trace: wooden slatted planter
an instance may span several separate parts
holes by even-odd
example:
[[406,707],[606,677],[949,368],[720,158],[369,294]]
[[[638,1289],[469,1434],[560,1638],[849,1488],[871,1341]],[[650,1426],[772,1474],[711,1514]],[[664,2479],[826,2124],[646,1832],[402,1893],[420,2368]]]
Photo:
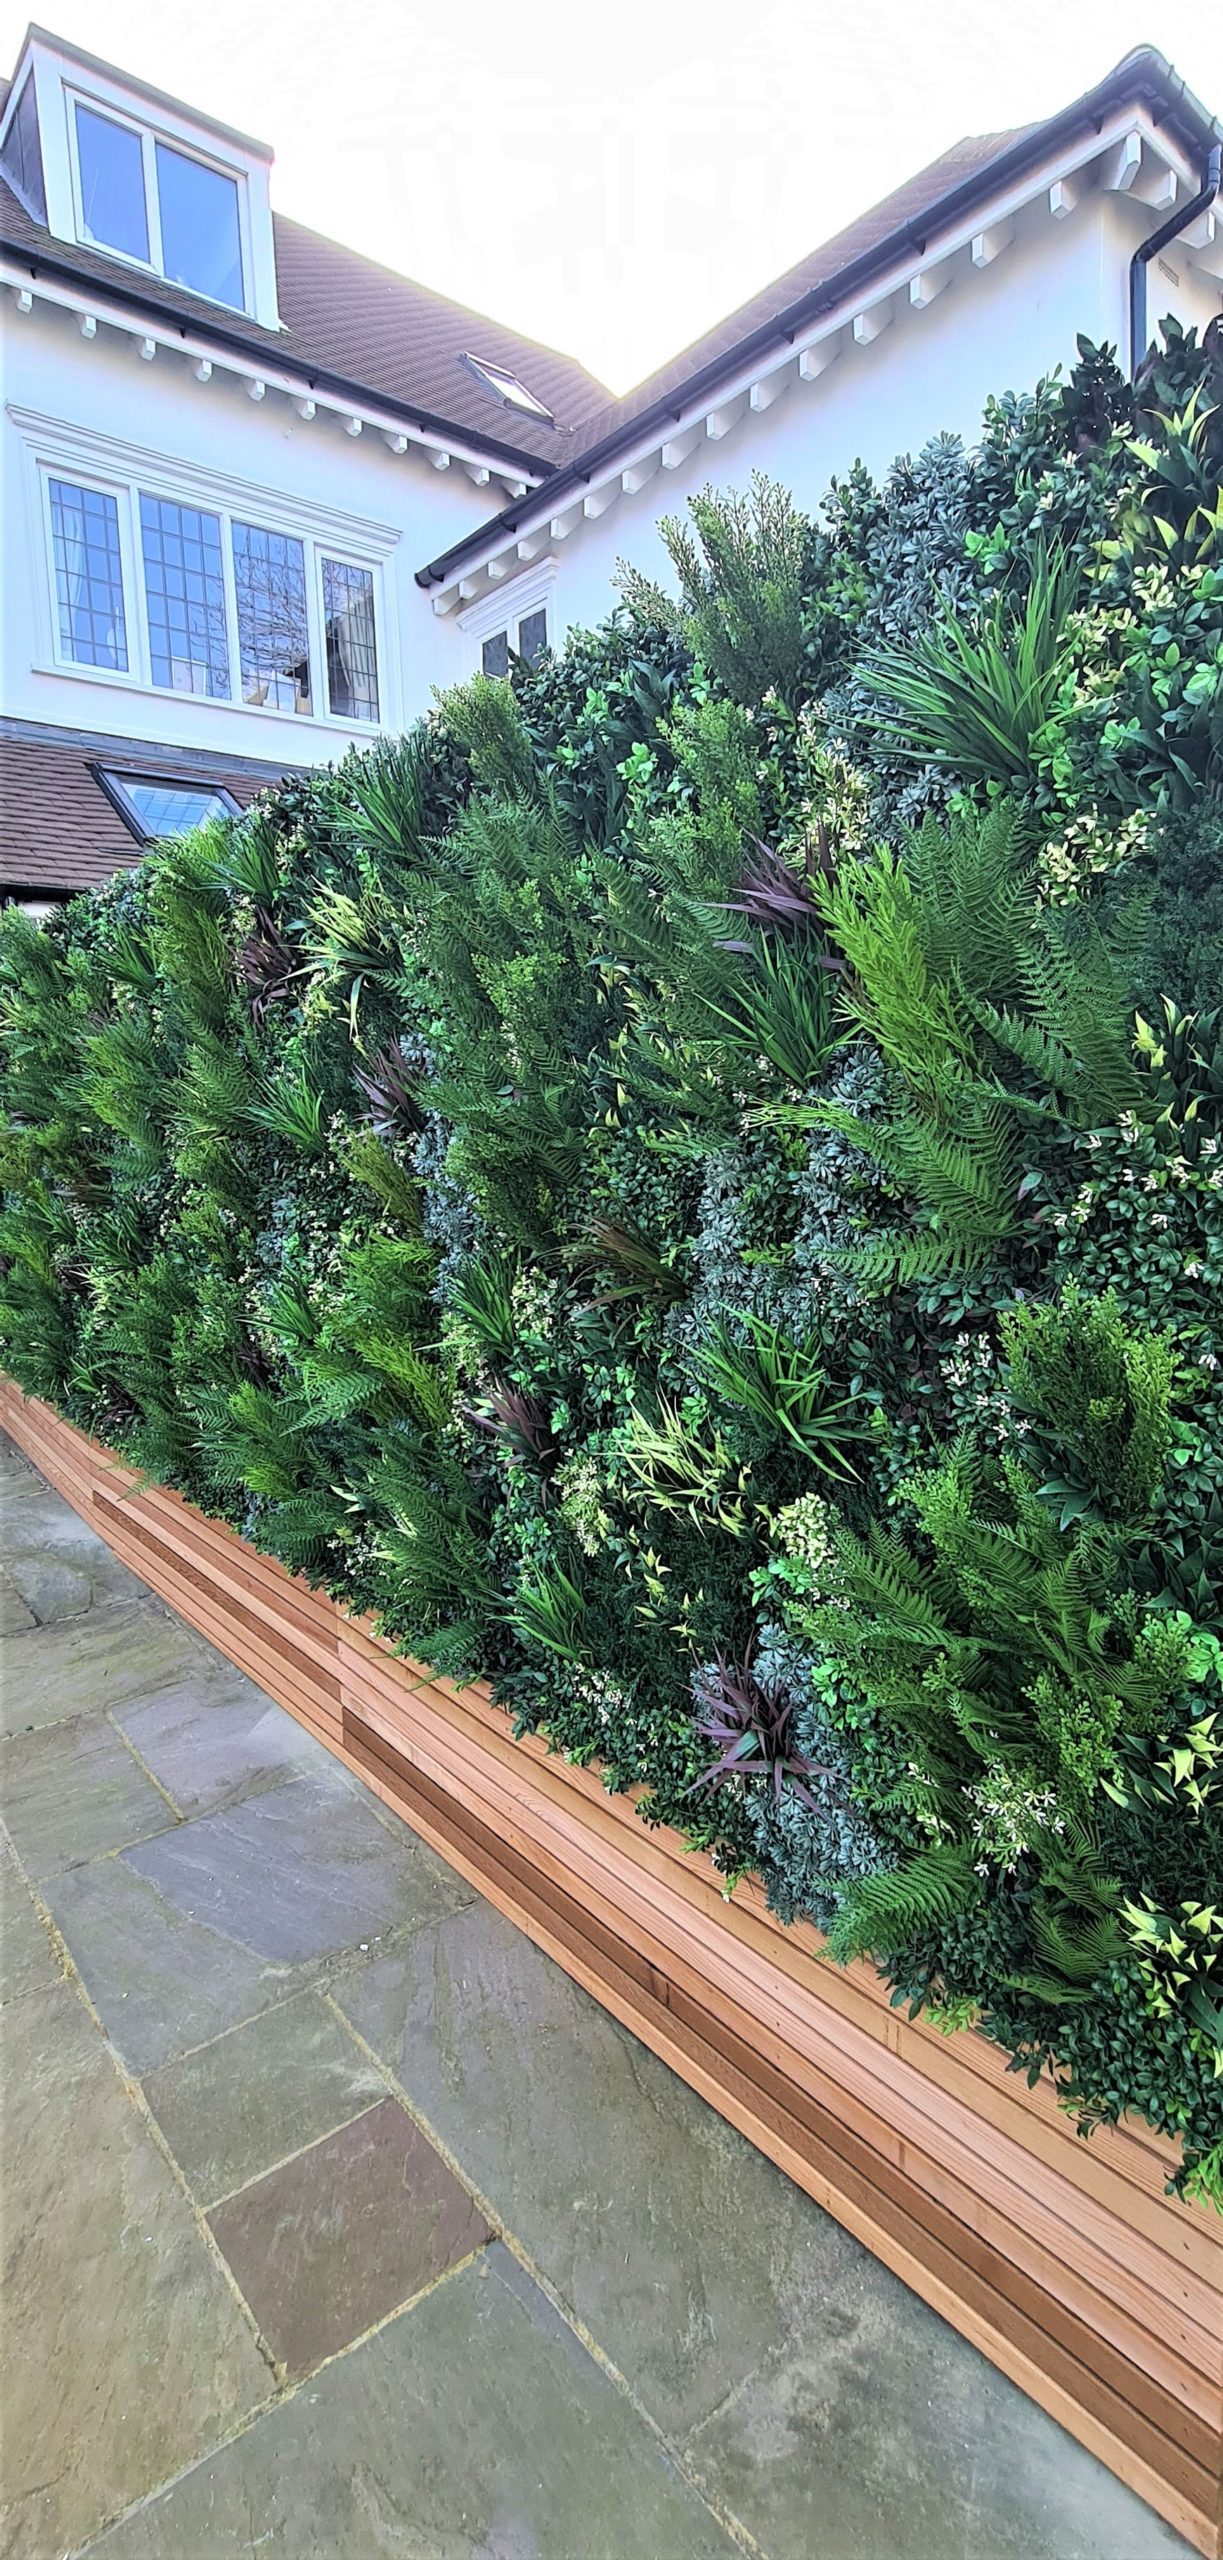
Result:
[[370,1628],[165,1490],[142,1484],[131,1468],[1,1380],[0,1422],[52,1483],[154,1590],[316,1735],[533,1940],[1211,2560],[1223,2560],[1223,2226],[1164,2194],[1171,2150],[1140,2123],[1077,2138],[1046,2082],[1030,2091],[988,2039],[970,2032],[950,2038],[893,2010],[874,1971],[822,1962],[815,1931],[780,1927],[750,1882],[727,1897],[711,1864],[668,1829],[647,1829],[630,1803],[530,1739],[517,1743],[482,1683],[460,1687],[393,1653]]

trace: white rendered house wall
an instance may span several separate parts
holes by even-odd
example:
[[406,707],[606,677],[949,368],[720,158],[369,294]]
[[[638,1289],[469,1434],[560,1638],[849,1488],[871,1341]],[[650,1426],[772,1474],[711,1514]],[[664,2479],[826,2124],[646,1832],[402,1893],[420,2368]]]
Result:
[[[944,279],[935,265],[916,293],[904,289],[867,314],[860,337],[845,323],[814,353],[805,379],[797,358],[755,393],[749,386],[633,468],[630,457],[610,488],[558,492],[553,517],[520,544],[532,557],[498,584],[496,604],[476,570],[469,603],[440,614],[452,681],[478,665],[482,635],[502,618],[513,621],[518,587],[550,570],[549,636],[557,646],[567,630],[599,623],[616,602],[615,571],[620,558],[669,587],[674,581],[658,525],[702,488],[745,488],[757,469],[784,485],[807,511],[817,510],[831,480],[861,458],[876,475],[944,429],[975,443],[989,395],[1030,389],[1057,365],[1066,372],[1076,360],[1076,336],[1113,344],[1126,364],[1129,258],[1157,220],[1149,205],[1112,192],[1088,190],[1058,218],[1051,218],[1045,194],[1003,227],[983,226],[981,265],[962,257]],[[1199,266],[1175,243],[1149,273],[1150,330],[1167,311],[1201,330],[1220,309],[1219,276]]]
[[[376,640],[380,727],[398,731],[426,706],[442,671],[436,625],[413,575],[420,561],[485,521],[505,489],[475,486],[460,464],[439,470],[428,449],[322,410],[307,418],[281,393],[261,393],[255,361],[244,376],[218,366],[202,381],[191,357],[129,331],[98,325],[87,335],[80,312],[36,298],[24,313],[9,292],[0,306],[0,347],[4,400],[0,457],[0,532],[6,569],[0,639],[0,709],[10,717],[284,764],[324,763],[369,740],[372,723],[332,716],[323,664],[311,668],[310,714],[154,683],[147,635],[140,523],[142,494],[284,535],[301,544],[307,577],[317,580],[327,559],[371,571]],[[128,662],[125,671],[72,663],[59,626],[48,493],[51,481],[113,495],[123,554]],[[313,658],[322,657],[320,595],[310,592]],[[236,636],[231,629],[230,694],[237,697]]]

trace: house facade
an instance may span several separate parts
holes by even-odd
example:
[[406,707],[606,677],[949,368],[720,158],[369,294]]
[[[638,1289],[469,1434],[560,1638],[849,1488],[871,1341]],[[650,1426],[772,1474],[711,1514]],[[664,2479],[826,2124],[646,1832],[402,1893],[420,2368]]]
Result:
[[615,400],[580,366],[274,213],[268,149],[38,30],[30,30],[0,114],[0,495],[5,572],[0,677],[0,890],[33,903],[72,893],[212,805],[241,805],[278,774],[327,762],[411,721],[445,685],[482,666],[493,674],[607,614],[618,558],[665,575],[659,523],[695,490],[769,472],[810,508],[858,456],[877,471],[942,427],[974,435],[988,393],[1027,385],[1073,356],[1078,333],[1141,353],[1158,315],[1205,328],[1223,302],[1218,126],[1156,53],[1134,53],[1083,99],[1040,126],[966,141],[880,203],[624,399]]

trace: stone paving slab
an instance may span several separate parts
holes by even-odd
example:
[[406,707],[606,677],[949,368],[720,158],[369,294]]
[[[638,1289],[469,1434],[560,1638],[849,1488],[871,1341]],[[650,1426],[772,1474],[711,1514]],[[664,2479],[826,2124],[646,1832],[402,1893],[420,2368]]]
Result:
[[147,2072],[283,1999],[295,1988],[294,1968],[268,1964],[223,1932],[185,1918],[119,1856],[70,1869],[44,1886],[45,1899],[87,1989],[127,2066],[137,2074]]
[[152,1773],[186,1816],[220,1810],[243,1795],[306,1774],[327,1782],[348,1784],[345,1774],[324,1747],[240,1673],[219,1661],[215,1683],[210,1679],[206,1713],[202,1709],[200,1673],[164,1689],[150,1699],[127,1702],[115,1709],[115,1719]]
[[389,1822],[340,1773],[335,1780],[296,1779],[225,1811],[184,1824],[120,1855],[72,1868],[46,1884],[48,1904],[106,2026],[131,2069],[143,2074],[304,1989],[341,1954],[374,1948],[382,1936],[419,1925],[471,1901],[471,1890],[406,1830]]
[[309,2383],[279,2409],[95,2545],[99,2560],[245,2560],[257,2549],[292,2560],[733,2560],[735,2545],[693,2494],[629,2404],[557,2319],[538,2289],[501,2280],[506,2254],[495,2248]]
[[480,1903],[335,1982],[334,1997],[538,2268],[622,2372],[644,2408],[773,2560],[1063,2560],[1158,2560],[1185,2547],[1106,2471],[491,1908]]
[[145,2098],[201,2204],[213,2205],[321,2135],[334,2131],[385,2095],[386,2082],[320,1995],[310,1991],[271,2009],[144,2078]]
[[[3,2192],[17,2386],[0,2399],[13,2510],[3,2560],[249,2560],[267,2550],[291,2560],[727,2560],[732,2548],[774,2560],[1185,2560],[1185,2546],[465,1885],[217,1654],[151,1599],[111,1585],[93,1531],[0,1445],[0,1529],[13,1549],[47,1548],[24,1588],[57,1622],[25,1625],[4,1648],[10,1799],[27,1860],[48,1871],[33,1892],[0,1844],[0,1995],[11,2052],[0,2094],[11,2172]],[[149,1794],[164,1807],[159,1827],[132,1843],[119,1835]]]
[[490,2225],[397,2100],[385,2096],[365,2114],[287,2161],[209,2213],[211,2229],[279,2364],[291,2380],[308,2373],[486,2244]]
[[202,1657],[193,1634],[170,1617],[151,1596],[136,1602],[118,1603],[51,1628],[34,1628],[6,1643],[3,1676],[0,1680],[0,1726],[8,1735],[43,1726],[96,1709],[111,1709],[142,1700],[163,1687],[199,1672]]
[[0,1842],[0,2005],[54,1987],[63,1977],[61,1961],[8,1846]]
[[0,1455],[0,1560],[36,1623],[46,1624],[118,1601],[148,1601],[147,1587],[6,1441]]
[[148,1600],[145,1586],[81,1523],[81,1538],[65,1553],[50,1549],[41,1516],[24,1509],[15,1520],[11,1510],[2,1518],[4,1570],[37,1625],[57,1624],[118,1603]]
[[848,2307],[844,2297],[810,2308],[810,2329],[762,2367],[683,2443],[693,2475],[715,2500],[731,2509],[773,2560],[966,2560],[1190,2560],[1184,2543],[1110,2473],[883,2269],[871,2264]]
[[0,2146],[4,2195],[6,2376],[2,2411],[6,2560],[54,2560],[196,2456],[271,2392],[272,2376],[218,2260],[204,2243],[192,2209],[123,2088],[104,2043],[74,1988],[67,1984],[4,2009]]
[[0,1810],[28,1875],[38,1881],[91,1858],[138,1842],[176,1822],[176,1811],[145,1773],[108,1717],[94,1714],[65,1720],[43,1730],[13,1736],[0,1762]]
[[33,1614],[28,1607],[17,1584],[4,1569],[0,1569],[0,1637],[8,1638],[27,1631],[37,1623]]
[[370,1796],[328,1772],[247,1797],[231,1809],[196,1820],[128,1851],[124,1864],[154,1886],[165,1903],[191,1922],[211,1927],[269,1963],[291,1967],[328,1956],[406,1925],[422,1925],[471,1900],[470,1890],[414,1839],[408,1855],[393,1819],[385,1819]]
[[[574,2311],[600,2341],[667,2434],[684,2435],[770,2360],[832,2317],[853,2320],[863,2268],[890,2284],[855,2242],[490,1906],[480,1904],[335,1984],[335,2001],[401,2081],[412,2101]],[[920,2306],[897,2286],[897,2314]]]

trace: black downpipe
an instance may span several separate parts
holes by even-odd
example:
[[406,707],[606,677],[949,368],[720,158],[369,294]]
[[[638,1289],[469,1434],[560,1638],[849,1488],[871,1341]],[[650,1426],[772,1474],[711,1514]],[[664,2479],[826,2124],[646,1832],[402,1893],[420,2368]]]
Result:
[[1211,207],[1219,192],[1223,162],[1223,148],[1216,142],[1208,155],[1199,192],[1141,243],[1132,257],[1129,272],[1129,330],[1130,380],[1134,380],[1147,351],[1147,309],[1146,272],[1151,259],[1168,243],[1183,232],[1198,215]]

